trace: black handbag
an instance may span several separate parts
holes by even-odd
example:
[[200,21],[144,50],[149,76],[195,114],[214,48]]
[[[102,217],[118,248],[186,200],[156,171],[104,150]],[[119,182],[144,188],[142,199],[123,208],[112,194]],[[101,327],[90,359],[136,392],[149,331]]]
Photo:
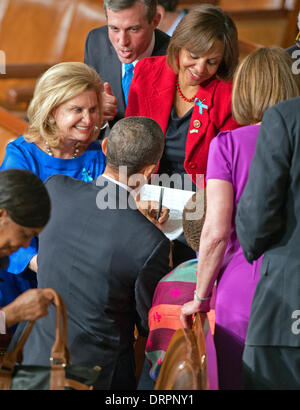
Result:
[[52,289],[47,289],[53,293],[56,310],[56,338],[51,351],[50,366],[22,365],[23,353],[23,348],[35,322],[29,322],[21,338],[13,350],[5,354],[2,361],[2,365],[0,369],[0,390],[67,390],[71,389],[80,390],[92,390],[96,382],[100,375],[101,367],[97,366],[90,368],[70,364],[70,354],[67,345],[67,318],[65,305],[61,297]]

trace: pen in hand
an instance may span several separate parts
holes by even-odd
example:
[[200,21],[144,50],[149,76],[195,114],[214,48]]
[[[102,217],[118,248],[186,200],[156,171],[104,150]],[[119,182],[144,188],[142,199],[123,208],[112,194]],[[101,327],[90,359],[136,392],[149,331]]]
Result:
[[159,201],[159,205],[156,217],[157,222],[160,217],[161,212],[162,208],[163,196],[164,192],[164,188],[161,188],[160,192]]

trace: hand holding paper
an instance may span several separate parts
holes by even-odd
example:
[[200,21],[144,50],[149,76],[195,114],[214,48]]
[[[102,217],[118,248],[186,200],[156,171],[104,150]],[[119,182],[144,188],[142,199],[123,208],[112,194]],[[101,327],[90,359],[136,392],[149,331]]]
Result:
[[[169,209],[169,216],[167,220],[163,225],[161,229],[170,240],[178,238],[183,231],[182,224],[182,215],[183,209],[186,203],[194,193],[193,191],[189,191],[164,187],[162,188],[164,189],[163,202],[164,206],[161,206],[163,210],[167,208]],[[151,201],[153,204],[155,199],[159,198],[162,187],[157,185],[146,184],[142,186],[140,193],[140,197],[142,201]],[[160,222],[161,218],[157,221]]]

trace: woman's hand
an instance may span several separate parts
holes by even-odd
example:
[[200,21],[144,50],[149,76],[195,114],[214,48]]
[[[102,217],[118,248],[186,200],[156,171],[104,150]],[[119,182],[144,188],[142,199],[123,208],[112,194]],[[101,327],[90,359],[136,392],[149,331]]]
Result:
[[188,302],[183,305],[181,310],[181,314],[180,318],[182,323],[185,328],[190,328],[192,323],[191,316],[196,313],[199,312],[208,312],[210,309],[210,297],[207,301],[200,302],[195,299]]
[[190,328],[192,323],[191,316],[196,313],[200,311],[200,303],[194,300],[191,300],[183,305],[181,310],[181,314],[180,319],[182,323],[185,328]]
[[44,316],[48,314],[48,307],[51,303],[53,299],[53,294],[46,289],[30,289],[19,296],[12,302],[1,310],[5,311],[6,323],[7,328],[21,321],[32,321]]

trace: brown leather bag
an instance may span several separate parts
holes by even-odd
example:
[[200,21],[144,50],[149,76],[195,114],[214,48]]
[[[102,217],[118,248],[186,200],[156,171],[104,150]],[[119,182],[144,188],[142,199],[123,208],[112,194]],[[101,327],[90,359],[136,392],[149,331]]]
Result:
[[172,337],[165,355],[155,386],[155,390],[208,390],[209,386],[205,340],[205,334],[207,330],[208,322],[206,314],[197,313],[194,318],[192,329],[181,328],[176,330]]
[[7,352],[2,361],[2,365],[0,369],[0,390],[63,390],[68,389],[85,390],[89,390],[93,389],[93,384],[97,381],[102,367],[87,368],[82,366],[70,365],[70,353],[67,344],[67,316],[64,302],[58,293],[53,289],[47,289],[53,293],[56,310],[56,338],[51,351],[50,362],[50,366],[22,365],[23,353],[24,346],[35,322],[29,322],[22,336],[16,346],[11,352]]

